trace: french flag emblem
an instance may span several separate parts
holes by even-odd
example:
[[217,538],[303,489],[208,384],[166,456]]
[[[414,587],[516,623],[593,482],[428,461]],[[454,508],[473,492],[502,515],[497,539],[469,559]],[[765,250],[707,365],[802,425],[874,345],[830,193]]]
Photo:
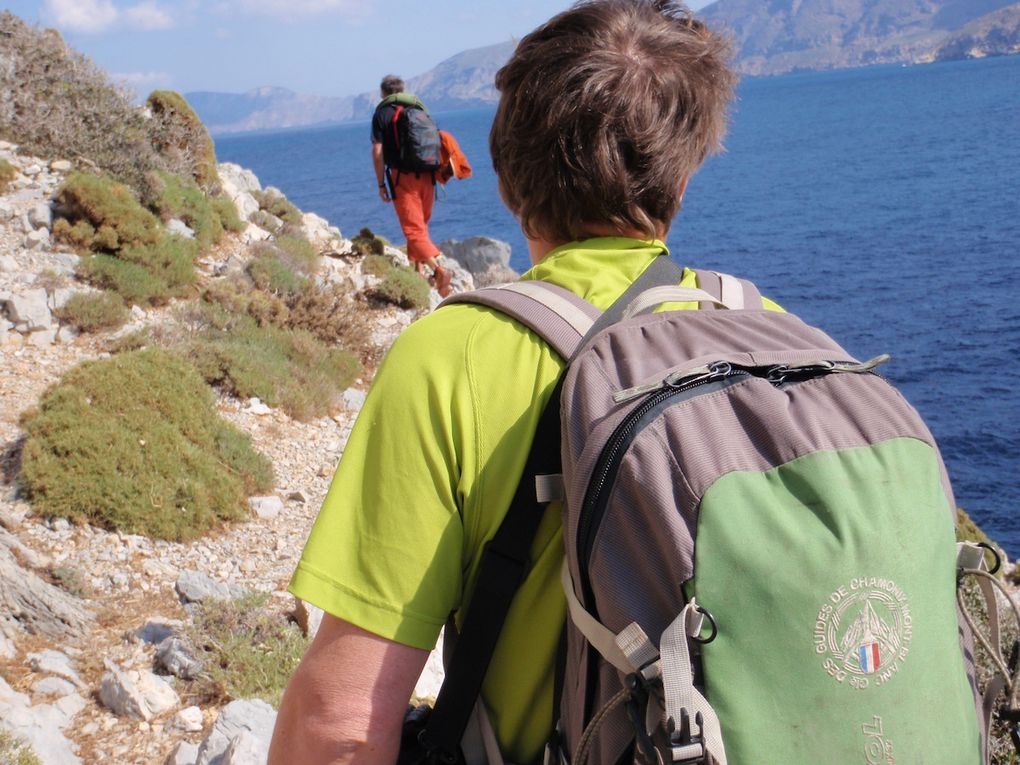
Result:
[[858,658],[861,669],[866,673],[873,673],[880,667],[880,658],[879,645],[876,641],[872,643],[860,646],[858,650]]

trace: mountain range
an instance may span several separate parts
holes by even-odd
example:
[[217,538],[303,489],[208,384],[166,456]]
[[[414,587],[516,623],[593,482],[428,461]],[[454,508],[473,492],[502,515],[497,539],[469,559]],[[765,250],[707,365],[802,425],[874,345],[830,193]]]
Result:
[[[698,16],[733,39],[737,68],[742,74],[755,76],[895,63],[913,64],[1020,53],[1020,3],[1007,0],[718,0],[701,11]],[[374,91],[343,97],[315,97],[276,87],[263,87],[242,94],[195,92],[185,95],[213,134],[332,124],[370,118],[379,95]],[[439,111],[494,105],[498,96],[493,85],[494,74],[510,55],[516,42],[512,40],[462,52],[408,81],[408,88],[419,95],[431,109]]]

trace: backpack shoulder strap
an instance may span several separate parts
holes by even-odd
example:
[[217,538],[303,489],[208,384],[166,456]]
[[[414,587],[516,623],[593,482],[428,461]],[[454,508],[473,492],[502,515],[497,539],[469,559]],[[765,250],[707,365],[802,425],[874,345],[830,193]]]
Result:
[[597,308],[568,290],[550,283],[536,280],[515,282],[452,295],[441,304],[468,303],[482,305],[493,308],[519,322],[535,332],[564,359],[570,359],[579,342],[587,333],[602,313]]
[[709,270],[694,269],[697,279],[697,286],[722,303],[722,307],[717,303],[703,301],[698,305],[701,310],[725,307],[733,309],[758,309],[764,307],[760,293],[753,283],[727,274]]

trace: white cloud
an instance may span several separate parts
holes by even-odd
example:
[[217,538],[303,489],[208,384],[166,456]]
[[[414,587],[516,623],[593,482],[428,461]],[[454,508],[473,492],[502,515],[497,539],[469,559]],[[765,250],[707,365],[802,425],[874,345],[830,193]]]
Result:
[[106,30],[116,22],[119,15],[119,11],[110,0],[46,0],[44,7],[47,15],[51,17],[58,27],[66,30],[89,33],[98,33]]
[[152,71],[148,72],[111,73],[110,77],[114,80],[135,89],[149,89],[157,87],[169,85],[172,80],[171,75],[165,72]]
[[146,0],[138,4],[127,8],[123,12],[123,17],[126,23],[133,28],[147,31],[168,29],[174,26],[174,20],[167,11],[157,5],[156,0]]
[[171,28],[175,24],[171,15],[154,0],[143,0],[139,3],[119,8],[110,0],[44,0],[44,15],[62,30],[92,34],[102,33],[116,26],[147,31]]

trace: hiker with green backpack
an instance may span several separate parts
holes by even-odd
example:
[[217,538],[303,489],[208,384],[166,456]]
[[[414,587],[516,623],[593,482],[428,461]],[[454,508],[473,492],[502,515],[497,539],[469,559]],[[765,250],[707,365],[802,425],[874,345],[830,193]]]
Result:
[[386,75],[380,85],[382,99],[376,107],[371,124],[372,156],[380,200],[393,205],[407,242],[407,256],[420,274],[426,266],[432,270],[432,281],[442,298],[450,294],[451,273],[437,262],[441,252],[431,239],[428,228],[434,203],[437,174],[443,169],[441,137],[437,125],[420,99],[412,93],[406,92],[403,80],[395,75]]
[[[523,38],[495,79],[500,98],[489,141],[501,195],[527,236],[533,267],[516,283],[455,296],[400,335],[380,367],[290,585],[291,592],[327,612],[313,643],[284,694],[270,753],[270,763],[663,763],[725,765],[916,762],[961,765],[982,763],[987,704],[978,710],[969,625],[957,621],[956,580],[966,574],[985,577],[983,551],[955,546],[952,493],[934,441],[919,416],[875,370],[884,359],[859,360],[731,275],[675,267],[663,242],[694,172],[721,143],[735,83],[726,42],[672,0],[589,0],[573,6]],[[408,709],[408,698],[444,624],[448,672],[434,708]]]

